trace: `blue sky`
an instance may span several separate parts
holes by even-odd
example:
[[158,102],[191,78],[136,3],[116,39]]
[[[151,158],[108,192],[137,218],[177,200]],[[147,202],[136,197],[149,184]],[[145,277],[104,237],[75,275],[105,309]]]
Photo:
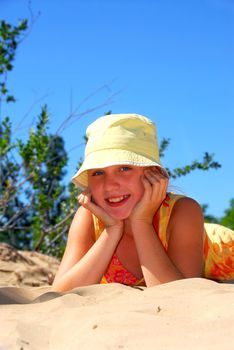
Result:
[[[51,131],[55,132],[73,110],[77,115],[62,133],[69,156],[69,162],[66,180],[68,181],[75,171],[77,163],[83,154],[82,138],[89,123],[110,109],[114,113],[138,113],[148,116],[157,124],[159,142],[163,137],[171,138],[170,144],[162,163],[171,168],[185,165],[196,159],[201,160],[205,151],[215,154],[215,159],[223,165],[221,169],[207,172],[197,171],[185,177],[171,182],[172,187],[194,198],[200,203],[209,205],[208,212],[219,217],[229,206],[230,199],[234,197],[234,166],[233,162],[234,146],[234,4],[233,0],[134,0],[65,0],[32,0],[31,10],[35,17],[40,13],[30,33],[20,46],[16,57],[14,70],[8,77],[8,87],[17,99],[17,104],[3,107],[1,113],[11,115],[14,128],[14,137],[26,137],[28,128],[39,113],[42,105],[47,103],[51,120]],[[0,0],[0,17],[13,24],[17,23],[19,18],[31,18],[31,13],[28,8],[28,0]]]

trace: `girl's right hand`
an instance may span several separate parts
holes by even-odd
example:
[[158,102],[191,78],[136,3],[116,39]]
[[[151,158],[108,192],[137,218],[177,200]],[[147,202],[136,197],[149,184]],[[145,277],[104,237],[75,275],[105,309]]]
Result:
[[100,220],[102,221],[106,229],[112,227],[117,227],[123,231],[123,222],[124,221],[115,219],[104,211],[102,208],[92,201],[91,193],[89,189],[87,189],[81,193],[78,197],[78,201],[80,205],[87,209],[93,214]]
[[157,168],[152,167],[144,171],[144,175],[142,178],[142,183],[144,187],[144,192],[142,197],[140,201],[136,205],[133,209],[131,214],[129,218],[130,218],[130,222],[139,221],[147,223],[152,225],[154,216],[157,211],[165,198],[167,193],[168,183],[168,178],[163,175],[159,172]]

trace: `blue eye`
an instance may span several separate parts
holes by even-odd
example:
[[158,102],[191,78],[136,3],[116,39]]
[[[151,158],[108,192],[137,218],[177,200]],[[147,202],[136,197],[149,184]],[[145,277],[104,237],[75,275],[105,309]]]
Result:
[[97,170],[93,172],[92,175],[93,176],[98,176],[103,175],[103,171],[99,170]]
[[120,171],[124,171],[123,172],[131,170],[132,169],[128,166],[122,166],[120,169]]

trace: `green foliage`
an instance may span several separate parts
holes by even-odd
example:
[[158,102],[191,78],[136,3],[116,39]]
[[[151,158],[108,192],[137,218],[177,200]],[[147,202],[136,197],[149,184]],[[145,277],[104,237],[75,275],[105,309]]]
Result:
[[33,194],[32,206],[33,210],[31,214],[31,227],[33,234],[32,238],[36,249],[46,249],[46,240],[41,240],[42,232],[46,233],[49,227],[57,224],[58,218],[61,218],[61,205],[65,198],[64,192],[66,187],[60,183],[65,175],[65,167],[67,163],[67,155],[64,149],[64,141],[59,135],[49,135],[47,130],[48,128],[48,115],[46,106],[43,107],[35,129],[31,128],[29,138],[25,144],[20,140],[18,141],[19,149],[19,153],[23,161],[23,166],[27,180],[30,187],[29,195]]
[[[203,157],[203,160],[201,161],[194,160],[191,164],[179,168],[171,169],[166,168],[168,173],[171,178],[175,179],[179,177],[184,176],[195,170],[201,170],[206,171],[210,169],[217,169],[221,167],[221,166],[218,162],[213,160],[214,155],[207,152],[206,151]],[[170,143],[170,139],[166,138],[163,138],[159,146],[159,152],[160,158],[164,157],[166,149],[167,149]]]
[[170,143],[170,139],[168,138],[163,138],[159,146],[159,153],[160,159],[164,157],[165,153],[165,151],[169,145]]
[[224,211],[224,215],[220,218],[218,218],[212,215],[208,214],[207,213],[208,205],[203,205],[202,207],[204,215],[204,220],[205,222],[214,223],[220,224],[233,230],[234,230],[234,199],[231,199],[230,202],[230,207]]
[[210,214],[207,214],[208,205],[207,204],[203,204],[205,205],[202,205],[202,208],[204,217],[204,221],[207,223],[215,223],[219,224],[220,223],[220,219],[219,219],[216,217]]
[[[61,241],[65,243],[65,236],[73,214],[77,206],[76,202],[70,198],[74,193],[74,189],[66,188],[63,182],[68,157],[64,148],[64,142],[61,136],[49,134],[49,118],[46,106],[44,106],[37,120],[35,128],[30,129],[28,140],[24,143],[21,139],[13,143],[10,117],[4,118],[0,126],[0,208],[0,240],[11,244],[17,248],[28,249],[35,249],[47,252],[61,253]],[[10,95],[6,87],[7,73],[12,70],[17,47],[22,39],[22,35],[27,29],[27,21],[23,20],[15,27],[1,20],[0,29],[0,102],[15,102],[14,96]]]
[[[11,127],[9,119],[5,119],[0,129],[1,133],[2,150],[1,165],[2,172],[1,181],[1,190],[0,239],[19,248],[38,250],[56,255],[60,254],[65,244],[67,231],[71,221],[72,216],[77,207],[76,194],[75,196],[76,189],[71,185],[67,188],[63,183],[63,179],[68,158],[64,146],[64,140],[58,135],[52,135],[48,133],[48,124],[49,120],[46,105],[42,109],[37,121],[35,129],[30,130],[28,140],[24,142],[20,140],[15,144],[11,144]],[[10,157],[10,153],[14,148],[21,160],[20,166],[16,161],[14,157]]]
[[[16,144],[12,142],[11,131],[11,125],[9,117],[5,117],[0,124],[0,225],[1,229],[0,234],[0,239],[6,242],[14,245],[18,247],[27,247],[29,241],[27,232],[17,231],[17,237],[12,230],[15,224],[16,219],[18,223],[18,228],[27,225],[27,219],[26,208],[19,196],[21,192],[21,188],[16,185],[19,179],[20,166],[17,162],[13,155],[13,153],[16,148]],[[12,70],[18,43],[22,40],[22,34],[27,30],[27,21],[24,20],[14,27],[4,21],[0,21],[0,108],[2,101],[12,102],[16,101],[13,96],[9,94],[8,90],[6,87],[7,73]],[[7,230],[3,229],[7,226]]]
[[225,226],[230,228],[230,229],[234,230],[234,198],[230,200],[230,208],[226,210],[225,209],[225,214],[221,219],[220,223]]
[[221,167],[221,165],[217,162],[213,160],[214,155],[206,152],[205,153],[202,161],[193,160],[192,164],[184,166],[180,168],[176,168],[172,170],[168,169],[167,168],[168,173],[171,178],[175,179],[178,177],[184,176],[197,169],[200,170],[206,171],[213,168],[213,169],[217,169]]
[[[16,187],[19,180],[20,166],[11,155],[16,146],[11,140],[11,126],[9,118],[5,118],[0,126],[0,159],[1,161],[0,172],[0,225],[1,229],[0,234],[0,240],[13,245],[19,248],[24,247],[29,247],[30,239],[27,232],[18,231],[19,227],[24,227],[28,225],[28,216],[26,211],[27,209],[20,197],[22,191],[21,187]],[[16,220],[18,227],[15,232],[14,233]],[[8,229],[4,230],[7,225]]]
[[22,38],[22,34],[27,30],[28,26],[27,19],[19,22],[18,26],[13,26],[3,21],[0,22],[0,74],[1,78],[0,83],[0,103],[4,96],[6,102],[15,102],[14,96],[8,94],[8,90],[6,87],[6,81],[7,73],[13,69],[13,62],[15,58],[16,50],[20,41]]

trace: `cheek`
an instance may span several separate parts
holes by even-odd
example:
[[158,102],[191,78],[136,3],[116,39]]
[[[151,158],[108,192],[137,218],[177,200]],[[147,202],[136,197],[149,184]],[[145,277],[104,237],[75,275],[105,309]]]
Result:
[[142,175],[135,184],[133,189],[135,193],[135,198],[136,202],[139,202],[141,199],[144,193],[144,186],[142,182],[142,176],[144,175]]
[[104,202],[103,197],[102,189],[100,185],[95,183],[90,183],[89,186],[89,188],[91,192],[92,201],[102,208],[104,208],[105,204],[105,200]]
[[91,193],[93,199],[94,197],[95,201],[99,198],[100,198],[100,194],[98,190],[98,185],[97,187],[95,186],[90,185],[90,188],[89,186]]
[[94,181],[89,181],[89,187],[91,194],[92,198],[92,200],[93,198],[96,203],[99,197],[100,199],[100,194],[99,192],[100,186],[97,186]]

